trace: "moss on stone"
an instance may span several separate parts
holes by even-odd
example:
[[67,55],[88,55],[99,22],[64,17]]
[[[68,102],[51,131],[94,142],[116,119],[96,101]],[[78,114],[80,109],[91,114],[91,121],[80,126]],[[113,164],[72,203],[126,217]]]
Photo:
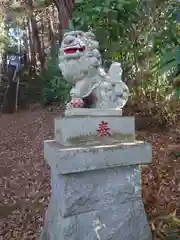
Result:
[[93,118],[108,117],[106,118],[110,117],[113,118],[111,117],[118,118],[116,117],[122,118],[122,115],[92,115],[88,114],[90,115],[87,114],[85,115],[69,115],[64,117],[67,118],[73,118],[71,119],[76,118],[87,118],[85,117],[90,118],[88,117]]
[[[133,142],[135,143],[132,145],[127,145],[119,143],[116,144],[118,145],[113,144],[113,143],[109,145],[107,145],[108,147],[99,148],[95,148],[95,146],[94,145],[84,146],[80,146],[84,148],[83,151],[84,153],[84,151],[96,153],[101,149],[103,149],[103,151],[114,151],[120,149],[126,149],[130,147],[132,148],[133,147],[137,147],[140,143],[141,145],[146,143]],[[124,164],[123,162],[122,164]]]
[[61,134],[61,133],[60,129],[56,129],[56,133],[55,131],[56,134]]
[[134,145],[129,145],[121,144],[123,145],[118,144],[113,146],[110,146],[110,148],[106,147],[108,148],[103,148],[103,151],[113,151],[119,149],[126,149],[130,147],[133,148],[131,147],[136,147],[140,144],[138,142],[134,142]]
[[115,133],[114,135],[113,133],[113,138],[114,138],[118,140],[122,140],[120,139],[125,140],[123,139],[128,140],[128,142],[134,142],[135,141],[135,137],[134,134],[127,134],[119,133]]
[[116,143],[134,142],[135,140],[135,138],[133,134],[126,134],[120,133],[116,133],[110,136],[105,137],[101,137],[97,135],[84,135],[73,137],[68,138],[67,140],[72,144],[77,146],[78,145],[85,144],[87,146],[100,145],[104,144],[106,145]]

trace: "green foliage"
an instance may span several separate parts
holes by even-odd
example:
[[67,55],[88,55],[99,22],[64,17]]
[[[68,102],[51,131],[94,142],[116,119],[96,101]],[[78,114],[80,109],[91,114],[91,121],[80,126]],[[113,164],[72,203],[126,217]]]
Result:
[[[74,24],[76,28],[86,29],[92,29],[95,33],[100,43],[100,49],[103,59],[107,60],[109,59],[117,61],[121,61],[124,71],[124,78],[132,81],[137,82],[136,73],[141,63],[148,65],[147,56],[151,55],[150,54],[151,48],[150,44],[151,40],[149,36],[149,33],[153,27],[150,23],[148,12],[148,8],[143,1],[133,0],[120,1],[116,0],[108,0],[104,1],[100,0],[96,1],[94,0],[90,1],[86,0],[82,2],[77,4],[76,10],[74,13]],[[142,65],[142,69],[149,68],[149,66]]]
[[[156,59],[157,61],[155,65],[155,70],[157,71],[161,70],[162,73],[167,73],[172,74],[176,77],[180,72],[180,23],[178,20],[178,13],[180,8],[180,4],[179,2],[167,1],[166,7],[163,12],[163,25],[159,30],[158,32],[154,33],[153,37],[154,37],[153,41],[154,45],[154,50],[156,54]],[[160,21],[162,21],[162,17],[160,17]]]
[[62,76],[62,75],[58,66],[58,62],[57,57],[51,57],[51,58],[48,63],[47,67],[48,68],[43,71],[41,76],[43,80],[43,103],[46,104],[47,104],[54,101],[64,102],[68,99],[69,93],[71,87]]
[[178,47],[174,47],[171,49],[165,49],[162,52],[160,60],[160,68],[162,72],[175,72],[175,76],[176,75],[179,73],[180,69],[180,46]]
[[[180,73],[180,24],[177,20],[177,13],[180,8],[180,2],[171,0],[155,0],[151,1],[129,0],[104,0],[89,0],[79,1],[73,16],[74,26],[83,30],[91,29],[96,35],[100,44],[100,50],[104,60],[113,60],[121,62],[124,70],[124,77],[132,93],[132,97],[130,101],[135,101],[141,105],[142,111],[151,114],[156,112],[157,116],[162,118],[163,123],[165,118],[167,123],[172,116],[171,111],[172,107],[168,98],[174,90],[172,87],[172,79]],[[159,112],[159,106],[163,107],[165,101],[167,106],[164,106],[163,111]],[[146,106],[151,104],[151,108]]]
[[5,26],[3,17],[1,15],[0,17],[0,52],[5,52],[3,51],[7,48],[9,41],[9,39],[7,34],[7,30]]
[[154,234],[153,233],[154,238],[152,239],[172,240],[179,240],[180,238],[180,220],[178,216],[176,216],[177,208],[173,213],[169,213],[168,215],[159,216],[151,222],[151,226]]
[[165,223],[167,224],[165,230],[166,236],[167,234],[166,240],[175,240],[180,239],[180,219],[175,216],[174,216],[171,214],[169,214],[164,220]]
[[86,29],[90,28],[94,31],[100,43],[101,52],[106,60],[107,59],[126,61],[128,53],[132,50],[133,46],[133,41],[130,40],[136,30],[136,26],[135,25],[138,21],[140,12],[142,8],[141,4],[136,0],[117,1],[109,0],[104,1],[102,0],[95,1],[95,0],[90,1],[86,0],[84,1],[78,1],[74,15],[73,22],[74,20],[74,24],[77,28]]

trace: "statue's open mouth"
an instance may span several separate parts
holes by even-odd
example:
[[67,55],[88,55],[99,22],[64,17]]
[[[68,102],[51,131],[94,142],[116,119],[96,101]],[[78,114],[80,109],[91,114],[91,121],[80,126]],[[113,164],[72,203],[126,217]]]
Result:
[[73,54],[79,52],[84,52],[85,50],[85,46],[81,47],[69,47],[64,49],[64,53],[67,54]]

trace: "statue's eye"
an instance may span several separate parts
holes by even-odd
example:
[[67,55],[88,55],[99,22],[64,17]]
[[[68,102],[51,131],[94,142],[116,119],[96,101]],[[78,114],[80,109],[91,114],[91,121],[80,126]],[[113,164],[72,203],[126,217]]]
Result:
[[115,84],[113,82],[112,87],[115,87]]

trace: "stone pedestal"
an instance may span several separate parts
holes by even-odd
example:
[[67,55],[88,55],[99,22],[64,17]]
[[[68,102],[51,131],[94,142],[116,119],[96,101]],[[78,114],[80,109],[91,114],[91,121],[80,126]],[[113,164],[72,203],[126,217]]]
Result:
[[[152,152],[151,145],[141,142],[135,140],[135,129],[133,117],[122,117],[119,111],[111,110],[107,111],[105,116],[101,111],[91,109],[79,110],[67,111],[64,119],[55,119],[55,140],[45,141],[44,146],[44,156],[51,168],[51,198],[46,216],[44,229],[40,238],[44,240],[131,240],[151,240],[151,232],[147,220],[142,200],[141,193],[140,172],[139,165],[150,163],[152,158]],[[108,132],[107,136],[98,136],[98,127],[101,122],[105,122],[108,127]]]

